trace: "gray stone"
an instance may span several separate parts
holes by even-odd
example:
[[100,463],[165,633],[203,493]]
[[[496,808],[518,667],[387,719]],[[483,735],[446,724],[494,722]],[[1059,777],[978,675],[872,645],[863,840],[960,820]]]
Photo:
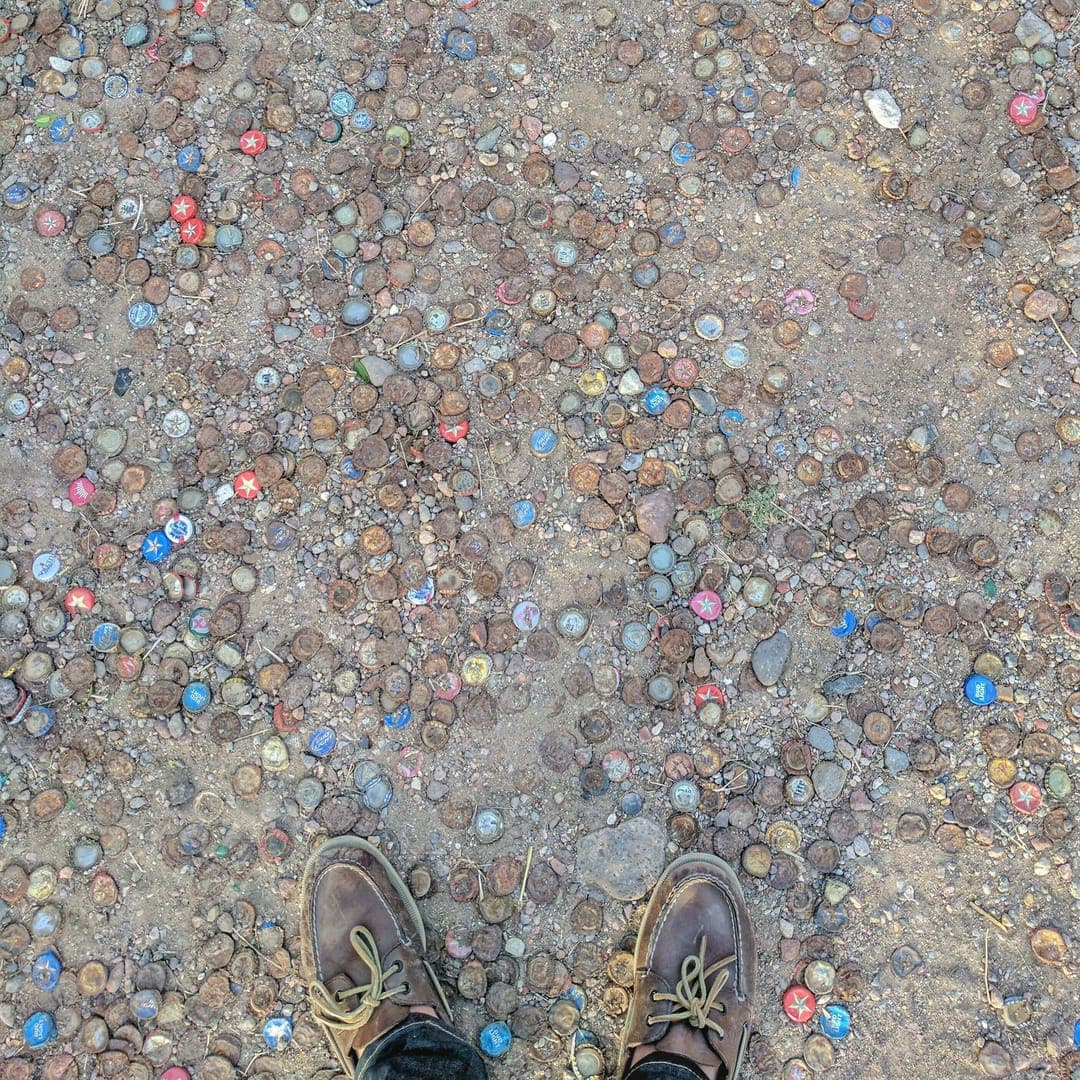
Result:
[[758,643],[754,650],[751,660],[752,669],[759,682],[764,686],[771,686],[776,684],[782,676],[784,668],[791,654],[791,643],[786,633],[782,630]]
[[861,741],[862,737],[862,727],[850,717],[845,715],[841,717],[839,724],[839,730],[841,737],[850,744],[854,745]]
[[1017,38],[1025,48],[1031,48],[1038,44],[1052,47],[1055,43],[1055,37],[1053,29],[1041,18],[1032,11],[1026,11],[1018,20],[1013,32]]
[[895,774],[902,772],[908,769],[910,765],[910,757],[906,752],[891,746],[887,746],[884,752],[884,763],[886,768],[891,772]]
[[598,888],[615,899],[626,901],[641,899],[657,881],[666,863],[666,835],[659,825],[645,818],[632,818],[615,827],[606,827],[586,835],[578,841],[577,863],[581,881],[586,885]]
[[826,760],[818,763],[813,770],[811,776],[816,794],[822,801],[831,802],[841,794],[847,777],[847,771],[834,760]]
[[665,487],[660,487],[642,497],[635,507],[635,512],[637,527],[654,543],[661,543],[667,541],[670,525],[676,510],[676,500],[671,490]]
[[297,340],[301,335],[301,330],[297,327],[284,324],[280,324],[274,327],[273,337],[275,344],[285,344]]
[[806,742],[814,749],[825,754],[831,754],[835,748],[835,740],[827,728],[819,724],[814,724],[807,730]]
[[397,370],[394,364],[388,359],[377,354],[365,354],[360,360],[371,384],[377,387],[381,387],[387,378]]
[[826,679],[822,686],[822,691],[826,697],[849,696],[859,691],[865,683],[865,677],[858,674],[842,674]]

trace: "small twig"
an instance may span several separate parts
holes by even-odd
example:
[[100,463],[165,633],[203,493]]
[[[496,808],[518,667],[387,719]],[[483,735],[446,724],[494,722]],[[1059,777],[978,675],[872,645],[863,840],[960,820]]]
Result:
[[1049,318],[1055,329],[1062,341],[1075,358],[1078,356],[1077,350],[1066,337],[1060,327],[1052,313]]
[[534,850],[531,844],[528,849],[525,868],[517,902],[517,907],[520,908],[523,906],[526,888],[529,877]]
[[425,198],[419,203],[410,216],[409,221],[413,219],[428,202],[432,199],[435,193],[448,181],[444,179],[435,184]]
[[991,1004],[991,998],[988,977],[988,951],[989,929],[984,930],[984,967],[983,971],[984,979],[984,985],[987,1003]]
[[245,741],[249,739],[254,738],[260,735],[273,730],[273,727],[265,727],[239,736],[232,741],[236,742]]
[[969,899],[969,906],[1004,934],[1010,933],[1010,928],[1005,924],[987,911],[982,907],[973,899]]
[[255,641],[263,651],[270,655],[281,664],[286,662],[272,650],[261,642],[261,640],[256,636]]

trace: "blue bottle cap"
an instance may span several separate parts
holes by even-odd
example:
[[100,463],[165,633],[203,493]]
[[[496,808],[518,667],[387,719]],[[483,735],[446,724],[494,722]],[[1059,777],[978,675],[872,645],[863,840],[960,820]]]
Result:
[[38,738],[45,736],[52,730],[55,722],[55,714],[52,709],[44,705],[35,704],[30,706],[23,714],[23,721],[27,730],[33,737]]
[[105,96],[111,99],[117,100],[126,97],[129,91],[129,82],[127,78],[121,74],[115,73],[106,77],[103,83],[103,91]]
[[843,1004],[825,1004],[820,1016],[820,1025],[823,1033],[832,1040],[843,1040],[850,1033],[851,1020],[849,1011]]
[[263,1037],[268,1047],[273,1050],[278,1050],[287,1046],[291,1041],[293,1034],[293,1025],[291,1019],[285,1016],[271,1016],[265,1021],[263,1029]]
[[497,1021],[487,1025],[479,1032],[478,1041],[481,1050],[490,1057],[499,1057],[505,1054],[509,1048],[512,1040],[512,1036],[508,1024],[502,1021]]
[[49,1044],[56,1038],[57,1032],[54,1016],[50,1012],[41,1011],[33,1013],[26,1021],[23,1030],[23,1037],[28,1047],[32,1049],[42,1047]]
[[217,251],[224,254],[235,252],[241,247],[243,240],[242,230],[236,225],[226,224],[217,229],[214,239],[214,244]]
[[647,555],[647,562],[651,569],[658,573],[665,574],[670,572],[674,566],[676,559],[675,554],[671,546],[665,543],[652,545]]
[[726,436],[733,436],[738,430],[739,426],[745,421],[745,417],[740,411],[733,409],[726,409],[721,415],[718,425],[719,431]]
[[878,14],[871,19],[869,24],[871,32],[880,37],[884,38],[888,38],[892,36],[895,30],[895,23],[892,17],[887,15]]
[[527,499],[520,499],[510,505],[510,517],[514,525],[519,528],[524,528],[532,524],[536,518],[536,508],[532,501]]
[[39,955],[34,959],[31,969],[31,980],[36,987],[43,991],[52,991],[58,984],[63,965],[55,950],[49,949]]
[[620,811],[625,815],[630,817],[637,816],[641,811],[643,807],[643,800],[641,795],[637,792],[631,791],[623,795],[620,801]]
[[336,744],[336,735],[333,728],[325,725],[321,725],[311,732],[308,739],[308,749],[311,754],[321,758],[331,753]]
[[674,144],[671,149],[670,154],[672,161],[677,165],[684,165],[688,164],[693,160],[696,153],[696,147],[690,141],[679,141]]
[[433,578],[430,574],[422,585],[414,589],[408,590],[406,594],[406,598],[410,603],[420,606],[429,604],[434,597],[435,593],[435,583]]
[[726,366],[735,369],[740,369],[746,366],[749,361],[749,351],[745,346],[739,343],[733,343],[725,348],[723,355],[723,359]]
[[209,687],[203,682],[192,682],[185,687],[182,696],[182,705],[185,710],[192,713],[201,712],[209,705],[212,697]]
[[633,621],[626,624],[623,628],[621,638],[624,647],[628,652],[640,653],[647,647],[650,639],[650,630],[643,622]]
[[530,450],[539,457],[547,457],[554,451],[558,443],[558,436],[551,428],[543,427],[534,430],[530,437]]
[[50,551],[39,553],[34,559],[32,565],[32,572],[35,580],[44,583],[50,582],[59,574],[62,564],[58,555]]
[[171,553],[172,545],[164,531],[160,530],[152,530],[145,538],[141,546],[141,553],[144,559],[151,563],[160,563]]
[[163,530],[170,542],[177,545],[185,544],[195,536],[195,527],[190,518],[185,515],[177,514],[164,525]]
[[202,162],[202,156],[201,151],[198,147],[189,145],[181,148],[177,154],[177,164],[180,169],[186,172],[192,173],[197,172]]
[[329,108],[332,115],[340,119],[352,113],[356,106],[356,99],[354,95],[348,91],[340,90],[332,94],[329,100]]
[[361,469],[357,468],[351,456],[346,456],[341,463],[341,470],[344,476],[349,479],[356,480],[360,479],[363,474]]
[[384,715],[384,721],[387,727],[396,730],[406,727],[412,721],[412,714],[410,706],[406,704],[401,706],[397,711]]
[[375,119],[370,113],[365,110],[359,110],[352,114],[350,122],[353,129],[362,133],[370,131],[375,127],[376,123]]
[[92,643],[94,648],[101,652],[108,652],[119,646],[120,628],[117,624],[109,622],[103,622],[95,626],[92,632]]
[[152,304],[146,301],[137,301],[128,308],[128,321],[132,328],[137,330],[148,328],[156,323],[158,317],[157,308]]
[[4,192],[4,202],[9,208],[20,209],[28,205],[30,201],[31,197],[30,189],[27,185],[17,182],[9,185]]
[[140,1020],[152,1020],[158,1015],[161,1001],[160,995],[156,990],[144,989],[133,994],[129,1002],[132,1013]]
[[62,117],[58,117],[49,125],[48,132],[50,140],[54,143],[61,144],[69,142],[74,137],[75,129],[74,125],[68,120]]
[[465,60],[474,60],[477,55],[477,46],[474,36],[467,30],[456,28],[450,30],[444,39],[444,47],[448,53],[458,59]]
[[659,606],[668,602],[672,596],[673,588],[669,579],[665,576],[658,574],[652,574],[646,580],[642,589],[648,602],[654,606]]
[[673,247],[679,247],[685,242],[686,236],[686,231],[681,222],[675,221],[670,221],[661,225],[657,231],[661,240],[666,246]]
[[643,399],[644,409],[651,415],[661,415],[671,402],[671,396],[661,387],[652,386],[646,392]]
[[586,993],[580,988],[572,983],[559,997],[571,1001],[579,1011],[584,1011],[587,1002]]
[[834,637],[841,638],[849,637],[856,630],[858,623],[856,616],[850,609],[845,609],[842,619],[838,624],[831,627],[830,632]]
[[736,91],[732,100],[732,105],[737,111],[747,113],[754,111],[758,105],[759,99],[759,94],[753,87],[747,86],[743,86]]
[[489,336],[498,337],[504,336],[512,326],[512,318],[507,310],[500,308],[494,308],[485,314],[483,321],[484,330]]
[[989,706],[997,700],[997,689],[995,685],[989,678],[973,673],[964,683],[964,694],[968,701],[977,706]]

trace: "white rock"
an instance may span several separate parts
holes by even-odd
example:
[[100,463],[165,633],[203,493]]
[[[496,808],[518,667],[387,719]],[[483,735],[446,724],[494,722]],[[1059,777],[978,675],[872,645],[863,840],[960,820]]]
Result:
[[876,122],[885,129],[894,130],[900,128],[901,118],[901,111],[899,105],[888,91],[883,89],[876,89],[864,92],[864,101]]
[[1074,235],[1059,242],[1054,248],[1053,260],[1056,265],[1067,268],[1075,267],[1080,265],[1080,235]]

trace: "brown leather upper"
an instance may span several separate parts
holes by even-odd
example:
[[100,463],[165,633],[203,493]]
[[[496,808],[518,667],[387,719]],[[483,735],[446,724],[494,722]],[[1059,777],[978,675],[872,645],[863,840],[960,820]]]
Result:
[[[356,1010],[366,1001],[373,1007],[365,1023],[339,1028],[323,1023],[343,1068],[350,1074],[366,1045],[405,1020],[412,1005],[432,1005],[443,1019],[449,1019],[423,960],[427,939],[421,922],[414,917],[415,905],[390,877],[379,858],[367,849],[338,846],[332,841],[314,856],[305,881],[306,901],[301,924],[303,975],[311,983],[322,983],[332,1004],[344,1012]],[[314,989],[311,996],[314,1017],[321,1020],[334,1011],[320,1008],[322,992]],[[361,951],[375,961],[367,943],[374,942],[378,973],[361,958]],[[363,935],[357,946],[352,937],[355,927],[365,927],[371,936]],[[354,987],[370,987],[368,994],[339,994]]]
[[723,1062],[728,1078],[734,1078],[749,1039],[756,956],[750,920],[734,870],[717,857],[702,854],[682,857],[670,866],[656,886],[644,916],[635,953],[635,986],[622,1040],[621,1058],[643,1043],[654,1044],[669,1036],[663,1048],[709,1067]]

